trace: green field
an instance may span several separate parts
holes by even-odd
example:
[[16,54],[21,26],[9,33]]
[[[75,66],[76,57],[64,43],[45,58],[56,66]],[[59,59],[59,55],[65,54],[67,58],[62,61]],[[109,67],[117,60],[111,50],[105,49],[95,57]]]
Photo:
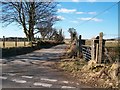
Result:
[[[6,41],[5,44],[5,48],[14,47],[15,47],[15,42],[11,41]],[[26,47],[24,46],[24,42],[17,42],[17,47]],[[4,42],[0,41],[0,47],[3,48],[3,43]],[[25,43],[27,47],[28,46],[30,46],[28,44],[30,43],[28,42]]]

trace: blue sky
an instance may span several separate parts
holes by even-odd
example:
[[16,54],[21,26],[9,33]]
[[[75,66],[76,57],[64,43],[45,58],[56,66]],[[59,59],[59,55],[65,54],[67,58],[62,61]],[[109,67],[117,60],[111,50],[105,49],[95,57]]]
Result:
[[[118,6],[116,5],[110,9],[103,13],[99,15],[98,14],[101,13],[101,12],[115,4],[115,2],[93,2],[95,3],[87,2],[63,2],[58,5],[59,10],[58,8],[58,14],[61,19],[63,19],[62,22],[58,22],[55,26],[61,28],[65,29],[64,30],[65,36],[68,37],[69,37],[68,28],[72,27],[75,28],[79,35],[81,34],[83,37],[84,38],[90,38],[94,36],[99,34],[99,32],[103,32],[105,35],[106,33],[105,38],[109,38],[110,37],[111,39],[111,35],[113,37],[118,34]],[[98,15],[98,16],[91,20],[92,21],[86,22],[86,21],[95,16],[97,15]],[[82,24],[83,23],[85,24]]]
[[[118,31],[118,5],[113,6],[113,5],[117,2],[94,2],[97,0],[92,0],[92,2],[89,0],[89,2],[76,2],[79,0],[73,0],[70,2],[59,2],[58,6],[57,7],[57,12],[58,18],[62,19],[62,20],[58,22],[53,26],[59,29],[63,29],[65,37],[70,37],[68,31],[69,28],[75,28],[79,35],[81,34],[83,38],[89,38],[89,39],[99,34],[99,32],[102,32],[106,35],[103,37],[108,38],[112,38],[117,37]],[[18,25],[12,24],[7,27],[1,28],[0,37],[4,36],[3,35],[7,37],[25,37],[24,32],[23,34],[22,28],[17,26]],[[113,7],[103,13],[100,13],[110,7],[114,6]],[[88,22],[85,22],[95,16],[97,17],[94,18]],[[99,15],[97,16],[95,15]]]

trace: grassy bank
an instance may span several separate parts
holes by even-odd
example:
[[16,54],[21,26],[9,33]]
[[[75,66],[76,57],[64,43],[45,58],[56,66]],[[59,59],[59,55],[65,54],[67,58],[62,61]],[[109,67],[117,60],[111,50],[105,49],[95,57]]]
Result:
[[[114,68],[116,68],[118,64],[107,64],[109,65],[101,64],[97,64],[93,61],[95,60],[92,60],[88,62],[85,61],[81,59],[82,60],[78,59],[79,60],[75,59],[62,59],[59,63],[55,64],[57,65],[55,66],[61,70],[65,70],[64,71],[69,73],[69,75],[73,76],[75,78],[81,83],[85,84],[92,87],[99,88],[118,88],[119,83],[120,85],[120,80],[118,77],[118,80],[114,80],[116,79],[112,77],[115,75],[113,74],[114,72]],[[119,72],[118,76],[119,78],[120,77],[120,73]]]

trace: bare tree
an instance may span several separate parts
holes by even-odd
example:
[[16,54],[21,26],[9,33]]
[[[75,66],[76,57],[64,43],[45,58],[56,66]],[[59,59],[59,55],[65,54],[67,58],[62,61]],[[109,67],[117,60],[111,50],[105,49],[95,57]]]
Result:
[[72,28],[69,28],[68,32],[70,33],[71,38],[71,42],[75,40],[76,39],[77,41],[77,34],[76,29]]
[[47,39],[51,39],[54,34],[55,34],[56,30],[53,28],[52,27],[56,21],[60,21],[59,17],[58,19],[57,16],[53,15],[51,16],[49,16],[45,19],[47,20],[42,22],[39,24],[38,22],[37,28],[37,32],[35,33],[40,33],[42,37],[43,41],[44,40],[46,36]]
[[54,37],[54,40],[58,42],[63,42],[64,41],[64,37],[62,29],[60,29],[58,33],[56,30]]
[[2,2],[2,23],[4,23],[4,25],[8,25],[14,22],[16,22],[23,27],[24,32],[26,35],[26,37],[30,40],[28,41],[33,41],[34,39],[34,33],[35,35],[37,31],[38,32],[37,30],[35,33],[35,30],[38,24],[42,24],[43,22],[47,24],[48,22],[48,17],[52,17],[56,15],[55,12],[56,14],[56,7],[57,3],[50,1],[52,2],[26,2],[26,0],[22,0],[22,2]]
[[57,32],[57,30],[55,28],[51,28],[47,34],[47,36],[46,34],[47,39],[52,40],[54,40],[54,36]]

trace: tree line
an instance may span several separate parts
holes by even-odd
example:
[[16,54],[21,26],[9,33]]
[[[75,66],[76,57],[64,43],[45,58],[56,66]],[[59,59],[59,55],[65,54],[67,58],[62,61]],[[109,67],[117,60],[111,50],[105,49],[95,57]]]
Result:
[[33,40],[34,42],[35,38],[34,36],[39,33],[40,33],[40,34],[44,40],[46,38],[50,39],[54,39],[58,41],[63,40],[64,38],[63,34],[62,29],[58,31],[57,29],[53,28],[53,26],[57,21],[61,21],[59,20],[61,19],[57,18],[57,13],[56,15],[57,10],[56,7],[58,3],[57,2],[53,2],[52,0],[48,2],[29,2],[25,0],[22,0],[22,2],[1,2],[2,4],[0,7],[2,7],[2,20],[1,20],[4,26],[6,26],[14,22],[21,26],[22,26],[24,32],[28,40],[32,42]]

